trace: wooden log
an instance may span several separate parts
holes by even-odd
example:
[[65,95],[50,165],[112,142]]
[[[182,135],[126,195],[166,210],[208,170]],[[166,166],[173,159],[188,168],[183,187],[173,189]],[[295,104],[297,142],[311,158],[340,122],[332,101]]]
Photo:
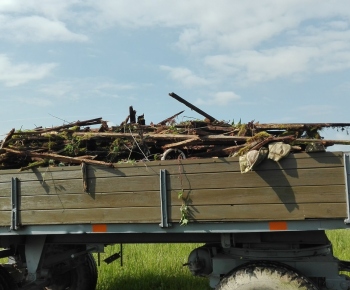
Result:
[[198,138],[192,138],[194,139],[190,139],[174,143],[167,144],[161,147],[164,149],[175,148],[176,148],[184,146],[190,146],[188,145],[198,144],[201,140]]
[[212,131],[219,131],[230,132],[234,129],[231,125],[223,126],[207,125],[206,129]]
[[130,116],[129,114],[124,121],[120,124],[120,128],[121,127],[128,123]]
[[331,146],[336,144],[339,145],[350,145],[350,140],[335,140],[317,139],[309,139],[297,138],[296,140],[295,138],[295,143],[320,143],[326,146]]
[[261,130],[276,129],[281,130],[279,129],[294,130],[301,130],[313,128],[323,128],[336,127],[341,128],[346,127],[350,127],[350,123],[279,123],[265,123],[267,124],[254,123],[254,128]]
[[167,123],[175,118],[179,115],[183,113],[184,111],[184,110],[180,112],[162,121],[157,124],[158,125],[166,125],[166,123]]
[[92,119],[83,121],[77,121],[66,125],[58,126],[50,128],[42,129],[34,131],[28,131],[14,132],[13,135],[18,135],[37,134],[41,134],[53,131],[60,131],[60,130],[69,128],[77,126],[84,126],[100,124],[102,123],[102,118],[94,118],[96,119]]
[[129,108],[129,113],[130,123],[132,124],[136,123],[136,112],[131,105]]
[[201,115],[205,117],[211,121],[209,122],[213,122],[218,120],[201,110],[197,107],[185,100],[176,94],[174,93],[169,93],[169,96],[173,97],[175,99],[180,102],[184,104]]
[[[125,133],[103,132],[100,133],[96,132],[92,132],[87,134],[83,132],[76,132],[72,134],[74,135],[72,136],[83,136],[91,138],[89,139],[100,138],[122,138],[133,139],[133,138],[138,136],[138,133]],[[154,133],[156,134],[146,134],[145,133],[144,138],[146,142],[148,138],[153,140],[157,139],[162,140],[186,140],[195,138],[199,137],[197,135],[193,135],[173,134],[158,134]]]
[[245,145],[239,145],[235,146],[231,146],[224,148],[216,149],[205,152],[203,152],[191,154],[191,156],[196,157],[226,157],[240,150],[240,149],[245,147]]

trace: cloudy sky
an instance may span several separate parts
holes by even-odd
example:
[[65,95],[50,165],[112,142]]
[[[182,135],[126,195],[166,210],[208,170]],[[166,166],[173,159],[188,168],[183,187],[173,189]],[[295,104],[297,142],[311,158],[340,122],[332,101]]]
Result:
[[[348,1],[288,0],[281,1],[273,0],[240,1],[230,0],[179,0],[175,1],[157,0],[139,1],[127,0],[0,0],[0,99],[1,103],[0,140],[12,129],[32,129],[37,126],[56,126],[64,123],[101,117],[113,124],[120,124],[128,114],[128,109],[131,104],[139,115],[144,113],[147,124],[160,121],[184,109],[179,121],[202,117],[170,97],[169,93],[174,92],[219,120],[248,122],[254,120],[261,123],[350,122],[350,6]],[[349,139],[345,131],[334,131],[328,138]]]

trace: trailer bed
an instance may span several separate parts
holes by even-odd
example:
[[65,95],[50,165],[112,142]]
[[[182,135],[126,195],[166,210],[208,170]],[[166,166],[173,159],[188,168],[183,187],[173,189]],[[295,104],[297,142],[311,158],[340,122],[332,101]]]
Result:
[[[244,174],[240,172],[238,158],[220,158],[142,162],[131,164],[116,164],[114,168],[92,166],[88,164],[85,176],[80,166],[49,167],[19,172],[15,170],[0,170],[0,227],[12,227],[15,210],[17,215],[18,227],[48,225],[133,224],[160,224],[166,214],[166,224],[162,226],[170,229],[172,224],[178,224],[181,218],[180,208],[183,203],[188,207],[187,214],[190,224],[207,224],[228,222],[233,225],[237,222],[288,221],[336,220],[343,220],[348,218],[347,189],[347,178],[344,153],[340,152],[308,153],[291,154],[278,162],[266,159],[256,170]],[[17,206],[13,205],[13,194],[17,195]],[[180,191],[186,200],[179,199]],[[15,182],[16,186],[15,191],[10,184]],[[84,182],[88,191],[84,192]]]

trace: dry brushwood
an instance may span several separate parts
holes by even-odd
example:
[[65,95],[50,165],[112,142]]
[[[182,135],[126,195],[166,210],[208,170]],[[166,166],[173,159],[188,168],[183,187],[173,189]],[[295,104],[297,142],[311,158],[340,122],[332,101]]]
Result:
[[325,147],[337,144],[350,145],[350,140],[324,140],[320,135],[322,128],[338,128],[342,130],[350,126],[350,123],[261,124],[254,121],[246,123],[230,124],[224,121],[219,121],[173,93],[169,95],[204,116],[207,120],[194,120],[177,123],[173,120],[184,111],[182,111],[157,123],[148,125],[145,122],[144,114],[137,116],[133,107],[129,106],[128,117],[118,126],[109,126],[101,117],[84,121],[78,121],[65,125],[48,128],[39,127],[28,131],[18,131],[14,129],[10,131],[0,145],[0,169],[15,168],[26,170],[39,166],[48,166],[48,159],[51,166],[62,164],[90,164],[113,167],[117,162],[160,159],[163,153],[168,149],[174,148],[179,149],[189,158],[227,157],[236,154],[243,154],[250,150],[257,150],[271,142],[282,142],[290,144],[294,152],[304,152],[309,143],[318,143]]

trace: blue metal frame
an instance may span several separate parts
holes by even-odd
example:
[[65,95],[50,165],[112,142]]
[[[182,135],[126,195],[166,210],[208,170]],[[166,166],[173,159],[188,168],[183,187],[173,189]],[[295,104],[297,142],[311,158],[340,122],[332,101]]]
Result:
[[[158,224],[107,224],[107,231],[104,233],[150,233],[154,234],[177,233],[227,233],[260,232],[270,232],[270,221],[262,221],[260,222],[233,222],[211,223],[190,223],[186,226],[182,226],[179,224],[173,224],[172,227],[166,228],[160,228]],[[54,234],[58,235],[71,234],[100,234],[92,231],[92,224],[81,224],[79,225],[44,225],[24,226],[16,231],[11,231],[9,227],[0,227],[0,236],[9,235],[49,235]],[[287,223],[287,231],[302,231],[319,230],[342,229],[349,228],[342,219],[326,220],[311,220],[289,221]]]

